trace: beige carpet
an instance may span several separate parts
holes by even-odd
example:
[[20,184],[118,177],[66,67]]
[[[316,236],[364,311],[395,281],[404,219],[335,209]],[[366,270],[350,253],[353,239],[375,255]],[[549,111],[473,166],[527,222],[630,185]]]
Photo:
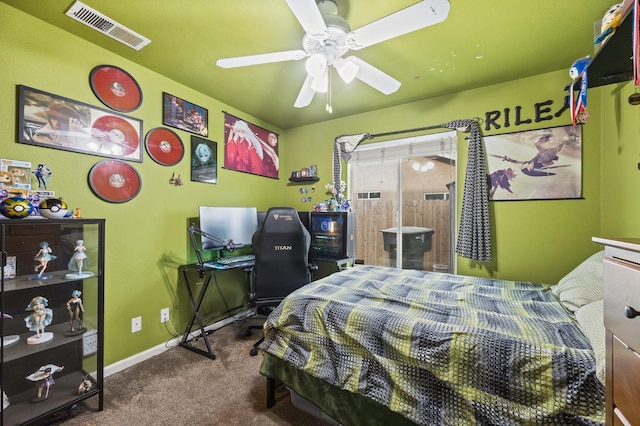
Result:
[[[88,401],[80,405],[71,418],[55,424],[67,426],[78,425],[88,426],[99,425],[206,425],[262,425],[326,426],[326,423],[294,407],[287,392],[279,390],[277,404],[271,409],[266,408],[266,379],[258,373],[262,355],[251,357],[248,352],[261,331],[254,331],[254,336],[245,337],[246,323],[234,323],[216,331],[209,336],[216,359],[212,360],[181,347],[171,348],[162,354],[106,378],[104,386],[104,410],[100,412],[91,410],[97,406],[97,401]],[[205,346],[201,340],[198,345]]]

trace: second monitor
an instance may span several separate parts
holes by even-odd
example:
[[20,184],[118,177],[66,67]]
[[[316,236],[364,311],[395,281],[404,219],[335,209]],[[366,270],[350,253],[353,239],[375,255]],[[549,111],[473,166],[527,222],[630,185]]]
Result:
[[202,237],[202,250],[228,250],[228,243],[232,241],[236,248],[240,248],[244,246],[250,246],[252,243],[252,236],[258,228],[258,216],[256,207],[231,207],[199,206],[200,225],[200,229],[208,234],[216,237],[219,241],[206,237]]

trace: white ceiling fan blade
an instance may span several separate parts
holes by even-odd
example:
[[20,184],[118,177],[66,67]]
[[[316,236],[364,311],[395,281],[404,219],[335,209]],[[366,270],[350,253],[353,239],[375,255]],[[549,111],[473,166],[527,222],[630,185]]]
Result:
[[353,31],[346,36],[346,42],[350,49],[357,50],[412,32],[443,21],[447,18],[450,8],[449,0],[424,0],[413,5],[380,19]]
[[354,56],[350,56],[345,59],[356,64],[358,67],[358,73],[355,77],[386,95],[393,93],[398,90],[401,85],[401,83],[392,77],[364,61]]
[[285,0],[287,4],[300,23],[305,32],[314,38],[321,39],[326,38],[327,28],[315,0]]
[[307,53],[302,50],[292,50],[290,51],[286,51],[237,57],[218,59],[216,65],[222,68],[231,68],[278,62],[293,60],[299,60],[306,57]]
[[311,102],[314,96],[315,92],[311,86],[313,79],[310,75],[307,75],[302,87],[294,104],[294,107],[299,108],[308,106]]

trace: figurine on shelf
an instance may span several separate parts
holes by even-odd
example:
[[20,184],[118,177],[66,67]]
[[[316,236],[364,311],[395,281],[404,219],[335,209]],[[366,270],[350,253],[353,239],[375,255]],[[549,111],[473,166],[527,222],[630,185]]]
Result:
[[77,393],[78,395],[82,395],[88,392],[92,389],[93,389],[93,385],[91,381],[89,380],[89,376],[85,374],[82,381],[78,387]]
[[[87,329],[83,325],[80,317],[80,313],[85,311],[84,310],[81,297],[81,290],[74,290],[72,293],[72,297],[67,301],[66,305],[69,315],[70,331],[66,332],[64,336],[71,336],[84,333]],[[74,321],[77,321],[79,327],[75,328],[74,326]]]
[[[6,347],[15,343],[20,339],[19,335],[5,335],[2,340],[2,347]],[[7,319],[12,319],[12,316],[3,312],[2,313],[2,320]]]
[[49,325],[53,318],[53,311],[48,306],[48,301],[45,297],[39,296],[35,296],[25,310],[33,311],[29,316],[25,318],[26,327],[31,331],[35,331],[36,335],[32,336],[27,339],[27,344],[38,344],[46,342],[53,338],[53,333],[44,331],[45,327]]
[[52,364],[48,364],[41,367],[35,372],[25,378],[36,383],[37,394],[36,397],[31,399],[31,402],[40,402],[46,400],[49,396],[51,384],[56,384],[52,376],[56,373],[61,371],[65,368]]
[[48,277],[43,275],[43,274],[47,267],[49,261],[54,260],[58,257],[52,254],[52,250],[48,243],[49,242],[40,242],[40,249],[34,258],[34,260],[39,261],[38,265],[35,266],[34,271],[39,272],[36,278],[40,279]]
[[78,272],[65,274],[65,278],[70,279],[79,279],[88,277],[93,276],[93,273],[89,271],[83,271],[83,268],[88,266],[90,263],[90,259],[87,255],[83,240],[76,240],[75,245],[74,252],[68,264],[68,269]]

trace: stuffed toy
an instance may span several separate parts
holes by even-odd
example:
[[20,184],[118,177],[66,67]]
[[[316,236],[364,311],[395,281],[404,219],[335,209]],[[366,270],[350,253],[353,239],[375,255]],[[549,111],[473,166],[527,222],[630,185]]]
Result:
[[622,13],[621,13],[623,2],[612,5],[607,11],[603,17],[602,22],[600,35],[597,36],[593,44],[599,44],[603,42],[610,36],[614,33],[616,28],[619,26],[622,19]]
[[591,59],[589,55],[578,59],[574,62],[570,68],[569,73],[570,76],[574,81],[583,76]]
[[[589,55],[578,59],[573,63],[569,71],[570,76],[573,80],[569,90],[570,111],[573,125],[585,123],[590,117],[587,109],[587,90],[588,86],[587,77],[587,68],[590,62],[591,58]],[[575,88],[579,80],[580,86],[577,97],[575,94],[576,88]]]

